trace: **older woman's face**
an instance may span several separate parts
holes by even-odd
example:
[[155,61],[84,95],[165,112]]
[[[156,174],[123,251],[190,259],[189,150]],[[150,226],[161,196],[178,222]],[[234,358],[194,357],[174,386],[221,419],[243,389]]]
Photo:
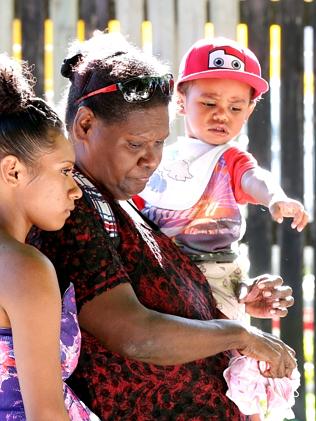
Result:
[[78,155],[78,164],[84,170],[95,180],[107,188],[117,200],[126,200],[143,190],[149,178],[160,163],[164,142],[169,133],[169,119],[167,106],[157,106],[151,109],[132,112],[127,119],[107,126],[100,118],[95,118],[90,130],[85,153]]

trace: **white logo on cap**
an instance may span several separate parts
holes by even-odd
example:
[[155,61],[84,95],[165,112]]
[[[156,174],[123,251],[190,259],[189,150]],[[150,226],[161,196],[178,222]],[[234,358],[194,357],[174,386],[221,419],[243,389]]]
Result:
[[218,49],[209,53],[209,65],[208,63],[209,68],[216,69],[228,69],[240,71],[245,71],[245,66],[244,62],[234,55],[228,54],[227,54],[225,50],[221,49]]

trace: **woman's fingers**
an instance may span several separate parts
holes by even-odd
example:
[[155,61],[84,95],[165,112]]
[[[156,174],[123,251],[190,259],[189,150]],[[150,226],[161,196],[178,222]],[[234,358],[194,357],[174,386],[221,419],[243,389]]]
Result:
[[266,366],[262,373],[265,377],[281,378],[286,376],[290,377],[294,369],[297,365],[295,357],[295,351],[278,338],[270,334],[261,331],[250,326],[249,333],[249,340],[246,347],[238,351],[242,354],[257,359],[257,360],[266,362]]
[[255,283],[257,286],[261,291],[267,290],[272,290],[279,287],[283,284],[283,280],[282,277],[274,275],[265,274],[255,278]]
[[278,300],[278,301],[283,303],[285,307],[289,307],[294,304],[294,299],[292,295],[293,291],[291,287],[287,286],[279,286],[270,291],[272,292],[271,293],[270,297],[266,297],[268,298],[272,301],[274,301]]

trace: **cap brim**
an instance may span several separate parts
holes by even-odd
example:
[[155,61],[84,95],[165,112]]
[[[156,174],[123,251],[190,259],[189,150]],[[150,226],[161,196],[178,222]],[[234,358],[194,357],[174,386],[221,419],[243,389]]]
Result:
[[201,72],[191,74],[187,76],[181,78],[177,81],[177,85],[187,81],[201,79],[214,78],[229,79],[233,79],[247,84],[254,88],[255,92],[253,96],[253,100],[269,90],[269,84],[262,78],[251,73],[243,72],[239,72],[235,70],[224,69],[218,70],[212,70],[214,69]]

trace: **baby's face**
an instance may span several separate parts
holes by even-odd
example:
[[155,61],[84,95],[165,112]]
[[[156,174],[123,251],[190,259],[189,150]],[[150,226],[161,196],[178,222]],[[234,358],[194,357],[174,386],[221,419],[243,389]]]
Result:
[[180,94],[183,104],[183,109],[182,113],[185,118],[185,128],[187,136],[199,139],[209,144],[218,145],[226,143],[237,136],[240,132],[243,125],[248,119],[254,108],[255,104],[251,99],[251,87],[243,82],[229,79],[209,79],[192,80],[184,93]]

